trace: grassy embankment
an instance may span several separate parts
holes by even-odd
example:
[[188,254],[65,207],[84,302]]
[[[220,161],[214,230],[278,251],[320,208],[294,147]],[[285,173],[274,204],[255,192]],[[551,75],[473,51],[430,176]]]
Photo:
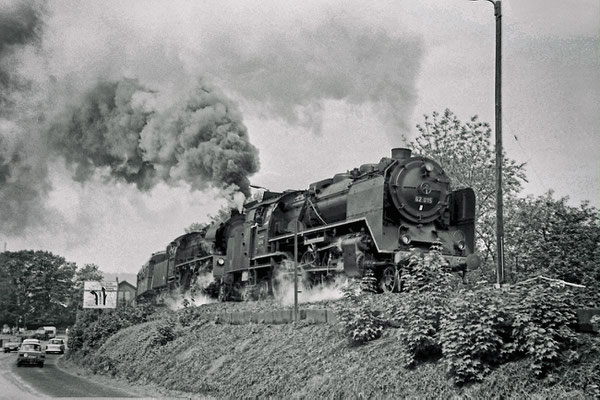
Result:
[[[589,398],[599,395],[597,380],[600,376],[600,337],[579,334],[578,360],[569,365],[559,366],[543,379],[533,377],[526,359],[499,365],[480,383],[458,386],[448,377],[444,364],[438,360],[421,363],[412,369],[403,368],[399,359],[403,350],[398,328],[386,327],[381,338],[359,346],[353,345],[340,333],[339,326],[306,324],[270,325],[260,324],[232,325],[194,318],[192,312],[181,310],[164,314],[154,320],[122,329],[108,339],[99,349],[84,356],[75,353],[71,359],[95,372],[121,378],[139,384],[151,383],[165,388],[220,398],[263,398],[271,396],[278,398],[333,398],[412,397],[449,398],[455,396],[478,398],[500,397]],[[253,305],[239,304],[213,304],[199,307],[212,311],[247,309]],[[256,304],[259,309],[272,306]]]

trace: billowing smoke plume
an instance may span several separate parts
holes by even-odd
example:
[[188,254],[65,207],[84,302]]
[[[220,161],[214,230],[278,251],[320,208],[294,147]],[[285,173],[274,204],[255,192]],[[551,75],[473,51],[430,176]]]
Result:
[[0,224],[3,233],[22,233],[27,226],[45,222],[48,213],[44,211],[45,197],[50,189],[50,185],[47,176],[47,166],[36,158],[34,147],[25,143],[21,138],[4,135],[5,131],[18,132],[18,128],[6,122],[0,121]]
[[201,82],[182,99],[164,110],[157,110],[156,103],[158,94],[143,87],[135,80],[126,79],[118,82],[101,82],[83,96],[83,100],[68,110],[59,120],[53,123],[49,131],[49,138],[53,151],[75,167],[74,179],[85,182],[100,169],[112,179],[136,184],[141,191],[150,189],[160,182],[171,184],[185,182],[195,189],[204,189],[209,186],[225,189],[235,184],[244,194],[249,194],[249,183],[248,176],[258,170],[258,151],[249,143],[247,131],[235,106],[220,92]]
[[235,106],[219,92],[201,83],[189,93],[188,97],[160,112],[153,107],[154,93],[144,88],[133,80],[124,80],[119,82],[101,83],[85,95],[83,102],[69,111],[62,123],[54,124],[50,132],[54,150],[61,153],[67,161],[77,167],[75,177],[78,181],[87,179],[99,168],[106,168],[112,178],[136,184],[142,190],[150,189],[160,181],[175,183],[181,181],[189,183],[193,188],[202,189],[210,185],[223,188],[235,184],[245,193],[249,194],[248,175],[258,170],[257,150],[249,143],[247,131]]
[[[50,188],[48,171],[60,171],[51,164],[66,161],[74,179],[81,182],[104,177],[110,182],[126,182],[148,191],[161,182],[173,185],[183,182],[198,190],[213,186],[234,197],[236,190],[248,195],[248,177],[258,169],[257,150],[249,143],[247,131],[236,108],[225,95],[205,83],[214,83],[240,103],[247,115],[282,119],[289,123],[320,133],[328,101],[353,106],[371,106],[382,119],[404,129],[414,106],[416,81],[422,58],[422,44],[419,38],[396,29],[393,24],[379,26],[377,14],[371,18],[342,4],[323,7],[316,3],[291,13],[288,5],[274,2],[262,7],[241,7],[235,2],[216,7],[195,3],[172,5],[114,1],[110,3],[15,2],[0,0],[0,184],[0,222],[6,235],[21,234],[30,224],[47,224],[52,213],[45,204]],[[181,88],[200,75],[206,79],[182,97]],[[385,14],[381,7],[375,13]]]
[[305,127],[320,134],[326,101],[333,100],[355,105],[370,104],[376,114],[383,120],[406,132],[416,99],[416,83],[423,53],[423,45],[419,37],[406,34],[400,37],[391,35],[384,30],[345,22],[340,18],[325,21],[317,26],[298,30],[290,29],[282,35],[267,35],[257,43],[245,43],[244,39],[231,37],[224,40],[212,42],[206,52],[216,56],[209,59],[217,61],[205,66],[213,75],[229,85],[245,99],[261,106],[258,112],[270,117],[279,117],[291,124]]
[[22,234],[29,226],[49,224],[54,213],[46,205],[47,194],[51,189],[48,176],[48,162],[65,160],[73,172],[75,181],[84,182],[99,176],[107,181],[118,181],[134,184],[141,190],[149,190],[161,182],[171,185],[186,183],[193,189],[218,188],[232,202],[237,200],[240,192],[249,196],[249,176],[259,169],[258,150],[249,142],[247,130],[235,105],[217,90],[202,82],[167,107],[158,108],[160,94],[145,88],[135,80],[125,79],[116,82],[100,82],[61,112],[47,113],[33,121],[20,119],[0,120],[0,220],[4,234]]
[[42,25],[42,8],[40,2],[10,2],[2,1],[0,5],[0,219],[1,231],[7,233],[21,233],[28,225],[44,221],[48,214],[44,209],[44,198],[50,189],[44,155],[39,153],[39,143],[36,139],[36,135],[21,125],[23,114],[15,111],[16,105],[29,89],[30,81],[19,74],[21,63],[19,55],[27,49],[38,44]]
[[17,73],[19,64],[18,57],[14,57],[23,47],[34,44],[39,40],[42,22],[41,21],[42,9],[37,1],[16,3],[0,2],[0,116],[6,115],[11,108],[13,104],[12,94],[20,91],[26,88],[28,82]]

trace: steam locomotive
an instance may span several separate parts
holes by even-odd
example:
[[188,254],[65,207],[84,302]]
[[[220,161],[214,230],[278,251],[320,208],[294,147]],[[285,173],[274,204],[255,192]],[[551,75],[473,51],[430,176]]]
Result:
[[469,188],[452,191],[449,178],[438,163],[424,156],[413,156],[410,149],[394,148],[389,158],[385,157],[375,164],[364,164],[357,168],[311,184],[307,190],[289,190],[282,193],[265,191],[261,199],[247,202],[241,212],[234,211],[229,219],[199,232],[193,232],[179,237],[170,243],[165,251],[155,253],[138,273],[137,298],[152,297],[161,292],[179,289],[186,292],[201,275],[212,274],[213,281],[205,290],[223,301],[267,298],[273,291],[277,274],[292,273],[298,263],[306,286],[325,281],[340,274],[352,277],[374,276],[381,291],[390,292],[399,290],[399,275],[414,247],[426,253],[436,242],[451,267],[456,270],[478,267],[480,261],[475,252],[475,193]]

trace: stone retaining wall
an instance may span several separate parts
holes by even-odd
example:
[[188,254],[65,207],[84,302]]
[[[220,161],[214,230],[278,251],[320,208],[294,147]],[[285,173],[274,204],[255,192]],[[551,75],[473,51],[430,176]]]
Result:
[[[294,322],[293,313],[292,308],[283,310],[265,311],[261,312],[245,311],[225,313],[209,313],[201,314],[204,318],[234,325],[253,323],[274,324],[285,324]],[[336,324],[338,321],[337,313],[333,310],[327,309],[299,309],[299,320],[303,320],[315,324]],[[590,322],[592,316],[596,315],[600,315],[600,308],[592,309],[577,309],[578,322],[577,326],[578,330],[586,332],[599,332],[599,326]]]
[[[237,324],[259,323],[270,324],[285,324],[294,322],[293,309],[284,309],[286,310],[262,311],[264,312],[245,311],[225,313],[209,313],[201,314],[202,317],[222,323]],[[304,320],[310,323],[321,324],[336,324],[338,321],[337,315],[335,311],[326,309],[299,309],[299,320]]]

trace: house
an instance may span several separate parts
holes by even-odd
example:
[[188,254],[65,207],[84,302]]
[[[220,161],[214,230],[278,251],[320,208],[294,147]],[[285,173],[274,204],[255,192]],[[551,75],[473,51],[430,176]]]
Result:
[[130,305],[134,303],[136,291],[136,287],[128,282],[124,280],[118,283],[117,302],[118,307],[126,305]]

